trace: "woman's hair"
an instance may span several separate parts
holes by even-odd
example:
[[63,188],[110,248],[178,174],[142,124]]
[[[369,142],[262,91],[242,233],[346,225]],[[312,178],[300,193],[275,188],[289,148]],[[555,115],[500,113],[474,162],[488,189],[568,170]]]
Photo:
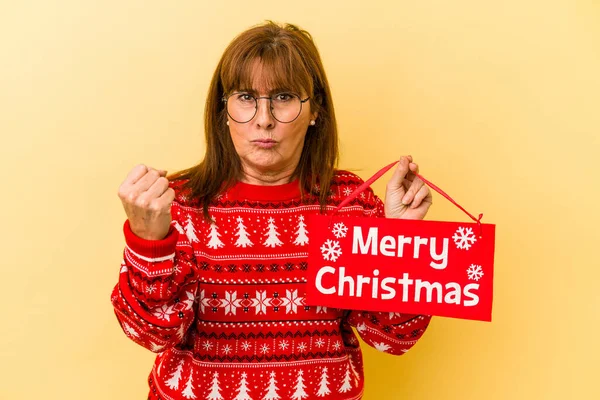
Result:
[[[225,50],[216,68],[209,88],[205,109],[205,126],[206,154],[200,164],[168,176],[169,181],[187,180],[182,186],[189,194],[190,200],[196,200],[202,205],[205,218],[210,221],[208,209],[211,202],[216,196],[242,178],[242,165],[231,138],[227,123],[227,114],[223,97],[235,90],[252,88],[252,75],[256,61],[260,61],[266,86],[270,88],[281,88],[310,96],[311,113],[318,112],[316,124],[308,127],[300,160],[292,176],[299,179],[302,200],[306,201],[308,196],[317,196],[323,213],[326,203],[338,158],[338,144],[337,129],[330,89],[318,51],[309,33],[292,24],[278,25],[270,20],[263,24],[250,28],[236,37]],[[318,193],[313,189],[318,187]]]

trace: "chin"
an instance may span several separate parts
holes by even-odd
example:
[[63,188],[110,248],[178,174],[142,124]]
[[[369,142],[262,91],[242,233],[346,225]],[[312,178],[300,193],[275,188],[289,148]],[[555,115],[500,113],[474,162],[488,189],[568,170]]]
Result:
[[262,157],[254,159],[246,160],[245,159],[245,163],[255,169],[262,171],[267,171],[276,170],[281,164],[281,160],[277,157],[278,158],[272,157]]

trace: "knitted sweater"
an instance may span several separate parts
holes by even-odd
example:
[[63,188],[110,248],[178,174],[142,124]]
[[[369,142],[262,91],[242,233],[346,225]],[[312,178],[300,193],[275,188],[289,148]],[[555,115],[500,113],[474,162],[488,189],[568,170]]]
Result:
[[[308,204],[301,203],[298,181],[276,186],[262,186],[240,183],[218,196],[209,209],[214,225],[203,219],[201,206],[190,200],[177,181],[169,184],[177,193],[171,208],[172,218],[171,228],[165,239],[153,241],[144,240],[133,234],[127,220],[123,226],[126,243],[118,281],[111,298],[117,318],[125,333],[131,340],[158,354],[148,379],[151,399],[259,400],[361,399],[363,391],[363,362],[358,340],[353,328],[367,344],[387,353],[401,355],[410,349],[423,334],[432,316],[399,313],[352,311],[305,305],[307,252],[311,229],[305,222],[305,215],[320,212],[316,197]],[[369,189],[338,212],[347,216],[384,217],[383,202]],[[339,170],[332,181],[328,210],[332,210],[362,182],[357,175]]]

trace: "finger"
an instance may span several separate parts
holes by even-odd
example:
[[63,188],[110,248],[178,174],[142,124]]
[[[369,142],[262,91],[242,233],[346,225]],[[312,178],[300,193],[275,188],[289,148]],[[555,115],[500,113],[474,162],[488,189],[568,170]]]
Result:
[[148,172],[148,168],[143,164],[139,164],[133,168],[128,174],[126,178],[124,183],[128,185],[134,185],[140,179]]
[[411,205],[410,208],[415,208],[419,207],[422,203],[422,202],[428,198],[431,198],[431,192],[429,188],[425,185],[423,185],[415,195]]
[[175,198],[175,193],[174,189],[170,188],[168,188],[158,199],[158,201],[166,206],[169,205],[169,210]]
[[144,195],[151,199],[155,199],[161,197],[169,188],[169,182],[166,178],[161,176],[152,184],[144,194]]
[[404,205],[410,205],[413,200],[415,196],[418,192],[423,186],[424,185],[423,181],[419,178],[415,177],[406,193],[403,197],[401,201]]
[[148,198],[144,199],[144,204],[150,209],[156,212],[166,213],[170,212],[173,201],[175,197],[175,191],[171,188],[167,188],[160,196],[156,197]]
[[132,189],[134,191],[140,195],[142,194],[152,187],[152,186],[160,177],[160,173],[156,170],[152,168],[149,168],[148,172],[140,179],[137,181]]
[[388,184],[388,189],[403,189],[403,181],[407,174],[409,170],[409,162],[408,157],[402,156],[399,163],[392,176]]
[[419,169],[418,164],[414,163],[411,162],[409,165],[409,170],[407,174],[405,179],[408,179],[409,181],[413,181],[418,173],[419,173]]

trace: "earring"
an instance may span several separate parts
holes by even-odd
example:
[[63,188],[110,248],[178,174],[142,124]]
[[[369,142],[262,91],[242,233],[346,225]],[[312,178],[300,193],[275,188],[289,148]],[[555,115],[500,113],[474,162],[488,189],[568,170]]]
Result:
[[226,124],[227,125],[229,126],[229,121],[227,121]]
[[311,120],[310,123],[310,125],[314,126],[316,124],[315,120]]

